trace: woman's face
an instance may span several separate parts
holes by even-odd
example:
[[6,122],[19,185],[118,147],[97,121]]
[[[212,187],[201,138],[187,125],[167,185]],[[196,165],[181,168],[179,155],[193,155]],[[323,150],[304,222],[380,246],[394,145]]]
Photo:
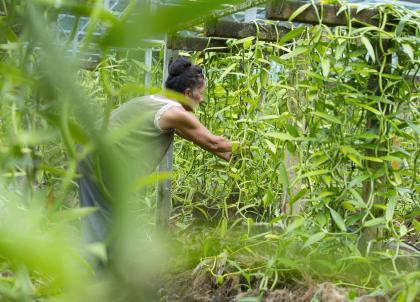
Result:
[[206,86],[204,81],[201,86],[191,89],[190,88],[186,89],[185,93],[184,94],[192,101],[191,105],[191,109],[194,109],[203,102],[204,98],[204,93]]

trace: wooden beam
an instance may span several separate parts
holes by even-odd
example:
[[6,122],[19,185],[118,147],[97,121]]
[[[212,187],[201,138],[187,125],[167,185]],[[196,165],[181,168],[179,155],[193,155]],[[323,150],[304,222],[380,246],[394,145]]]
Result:
[[168,43],[167,47],[171,49],[177,50],[194,51],[200,51],[204,50],[211,51],[220,51],[218,52],[228,51],[226,44],[227,39],[216,38],[200,37],[189,37],[185,36],[175,35],[168,39]]
[[207,16],[194,19],[190,22],[182,24],[175,30],[179,30],[183,28],[189,28],[204,22],[206,18],[210,16],[213,18],[220,18],[226,16],[252,8],[261,5],[265,5],[267,2],[267,0],[237,0],[235,4],[226,4],[224,8],[212,11]]
[[264,41],[269,41],[273,42],[277,41],[287,33],[291,30],[287,27],[271,24],[256,24],[253,22],[237,22],[218,20],[213,20],[205,23],[205,34],[208,36],[217,37],[234,38],[238,39],[255,36]]
[[244,1],[240,1],[240,3],[233,5],[228,6],[226,9],[222,9],[217,11],[212,14],[215,17],[221,17],[229,15],[249,9],[257,6],[262,5],[267,3],[267,0],[246,0]]
[[[293,19],[293,22],[297,22],[313,24],[319,24],[318,13],[322,21],[323,24],[335,26],[342,25],[348,25],[346,13],[349,10],[342,11],[338,16],[337,14],[342,6],[339,5],[323,5],[317,4],[315,8],[312,4],[301,13]],[[266,15],[266,19],[275,20],[287,21],[294,12],[308,2],[301,1],[279,0],[272,0],[267,4]],[[357,12],[358,8],[353,6],[350,10],[350,17],[352,26],[365,26],[363,24],[378,25],[378,19],[374,17],[379,13],[377,9],[367,8]]]

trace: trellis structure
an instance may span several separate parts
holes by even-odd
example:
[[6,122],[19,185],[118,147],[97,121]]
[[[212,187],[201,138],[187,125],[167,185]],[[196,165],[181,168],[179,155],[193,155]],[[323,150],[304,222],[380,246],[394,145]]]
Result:
[[[168,65],[173,55],[179,50],[190,51],[227,51],[226,42],[230,39],[240,39],[248,37],[257,37],[262,41],[276,42],[290,31],[288,27],[283,25],[252,22],[239,22],[227,21],[219,18],[233,11],[218,12],[205,22],[205,37],[190,37],[174,34],[168,36],[165,46],[164,76],[167,72]],[[309,24],[317,24],[321,23],[330,26],[348,25],[349,19],[352,27],[359,27],[373,25],[378,25],[379,20],[377,16],[379,11],[374,8],[347,7],[343,9],[338,5],[330,5],[314,4],[302,1],[280,0],[273,0],[269,1],[248,1],[239,8],[248,9],[264,3],[266,4],[266,19],[276,21],[288,21],[292,17],[294,22]],[[159,183],[157,209],[157,219],[158,223],[165,225],[169,219],[171,210],[170,180]],[[172,147],[160,166],[160,170],[172,170]],[[289,168],[297,161],[292,154],[286,154],[286,165],[288,169],[289,177],[293,177],[294,170]],[[300,212],[301,206],[297,202],[293,207],[293,211]],[[299,10],[299,14],[294,13]]]

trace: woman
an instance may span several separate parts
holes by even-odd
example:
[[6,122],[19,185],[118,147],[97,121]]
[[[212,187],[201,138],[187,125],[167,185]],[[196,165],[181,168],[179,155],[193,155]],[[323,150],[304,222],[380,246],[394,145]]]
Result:
[[[183,95],[188,102],[180,102],[174,98],[170,98],[160,95],[150,95],[133,99],[112,112],[110,116],[109,127],[114,146],[120,155],[118,163],[125,166],[125,170],[129,175],[129,179],[137,179],[151,174],[155,169],[166,153],[173,140],[175,133],[181,137],[191,141],[205,150],[209,151],[227,161],[231,159],[232,144],[228,139],[214,135],[205,127],[198,120],[191,112],[195,107],[202,103],[205,86],[205,81],[201,68],[183,57],[172,63],[169,69],[169,75],[166,81],[166,88]],[[84,219],[83,230],[85,239],[90,242],[102,241],[106,239],[111,222],[109,205],[106,201],[106,180],[98,180],[98,170],[94,163],[92,156],[79,165],[79,171],[82,176],[79,180],[80,204],[84,207],[95,207],[99,209]],[[105,186],[99,185],[105,182]]]

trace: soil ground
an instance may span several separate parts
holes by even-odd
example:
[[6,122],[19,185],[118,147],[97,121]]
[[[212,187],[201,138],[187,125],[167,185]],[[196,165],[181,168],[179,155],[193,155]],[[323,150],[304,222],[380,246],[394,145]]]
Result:
[[273,290],[260,295],[258,289],[258,282],[255,282],[255,289],[249,290],[244,285],[240,277],[235,275],[227,277],[221,285],[218,285],[216,280],[208,273],[204,271],[189,271],[172,276],[166,280],[167,286],[161,290],[160,297],[160,302],[263,302],[308,302],[312,301],[327,302],[345,302],[350,301],[347,294],[351,291],[358,296],[351,301],[358,302],[385,302],[389,301],[389,297],[380,295],[375,296],[359,291],[352,289],[338,287],[331,283],[326,283],[290,284],[279,285]]

